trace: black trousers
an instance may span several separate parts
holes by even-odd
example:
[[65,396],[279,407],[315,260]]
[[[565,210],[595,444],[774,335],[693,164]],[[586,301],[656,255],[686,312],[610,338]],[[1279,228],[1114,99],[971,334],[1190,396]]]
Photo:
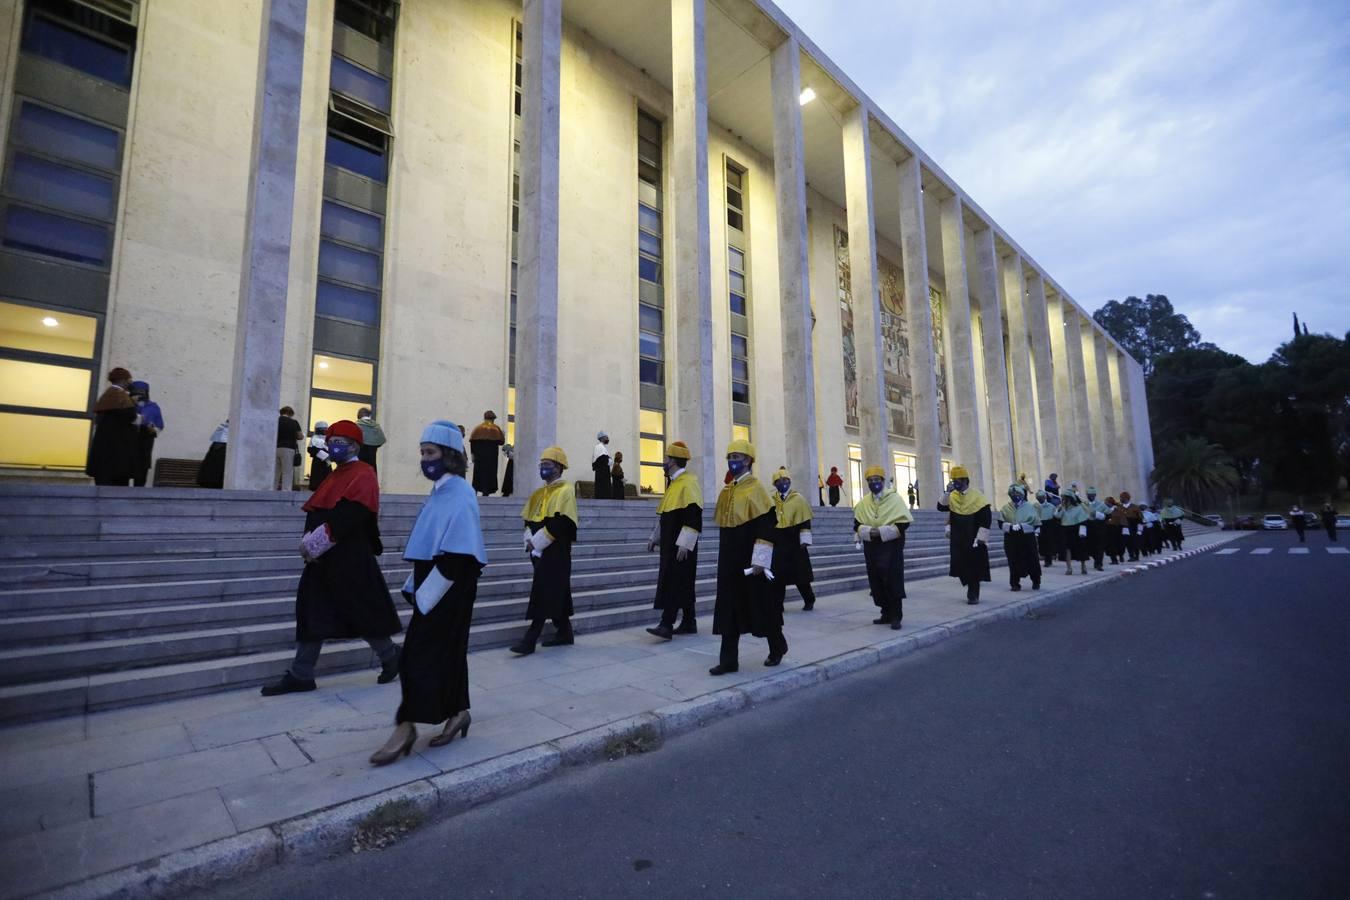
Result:
[[[540,615],[532,620],[524,636],[523,642],[532,645],[537,642],[549,617]],[[567,636],[572,634],[572,627],[569,616],[560,616],[552,619],[555,628],[560,636]]]
[[681,607],[663,609],[659,620],[662,627],[673,628],[678,614],[682,613],[681,626],[687,626],[693,623],[696,617],[695,610],[695,602],[692,598],[689,602]]
[[[739,641],[741,636],[739,632],[724,632],[721,636],[721,643],[719,661],[723,666],[738,668],[738,651]],[[766,637],[770,654],[780,656],[786,652],[788,646],[780,628]]]

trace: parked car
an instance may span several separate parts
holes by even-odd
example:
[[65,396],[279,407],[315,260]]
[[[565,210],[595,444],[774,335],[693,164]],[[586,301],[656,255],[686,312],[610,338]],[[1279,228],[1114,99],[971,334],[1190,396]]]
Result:
[[1221,515],[1216,514],[1210,515],[1199,514],[1198,518],[1206,524],[1217,527],[1222,530],[1227,528],[1227,524]]
[[1284,516],[1277,514],[1266,514],[1261,521],[1261,530],[1286,530],[1289,526]]
[[1257,530],[1261,527],[1259,521],[1253,516],[1240,516],[1234,521],[1233,530]]
[[1346,514],[1341,514],[1336,517],[1336,525],[1337,529],[1350,529],[1350,515]]

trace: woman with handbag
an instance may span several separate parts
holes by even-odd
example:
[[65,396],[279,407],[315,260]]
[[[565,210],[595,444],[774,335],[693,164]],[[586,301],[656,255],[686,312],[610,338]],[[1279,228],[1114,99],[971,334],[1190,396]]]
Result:
[[421,466],[423,475],[434,484],[410,534],[403,558],[413,563],[413,570],[401,593],[414,607],[400,661],[401,703],[396,714],[396,727],[386,744],[369,758],[373,765],[385,765],[410,752],[417,738],[415,723],[445,724],[441,732],[430,740],[431,747],[449,743],[457,735],[465,737],[471,724],[467,658],[469,634],[479,575],[487,560],[475,491],[465,478],[467,463],[462,434],[454,423],[440,419],[426,426],[421,436]]

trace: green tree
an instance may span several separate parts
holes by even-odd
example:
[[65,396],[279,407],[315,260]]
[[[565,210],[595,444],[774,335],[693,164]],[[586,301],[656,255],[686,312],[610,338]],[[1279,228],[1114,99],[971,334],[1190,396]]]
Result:
[[1201,437],[1186,437],[1165,446],[1159,455],[1150,479],[1159,495],[1180,498],[1189,509],[1203,510],[1227,493],[1236,489],[1239,482],[1238,474],[1231,458],[1219,445],[1210,443]]
[[1350,445],[1350,333],[1343,340],[1329,335],[1301,334],[1279,347],[1262,369],[1267,389],[1276,399],[1275,424],[1267,450],[1273,479],[1280,487],[1300,493],[1319,494],[1337,489],[1340,478],[1350,475],[1346,468],[1347,450]]
[[1153,373],[1147,384],[1147,396],[1154,443],[1161,446],[1188,436],[1212,436],[1213,394],[1221,375],[1232,370],[1253,368],[1244,358],[1221,350],[1196,347],[1167,354],[1155,360]]
[[[1111,300],[1093,314],[1093,318],[1125,348],[1141,365],[1147,378],[1151,376],[1155,361],[1162,355],[1201,346],[1200,335],[1184,314],[1176,312],[1167,296],[1149,294],[1143,299],[1131,295],[1123,301]],[[1217,349],[1213,344],[1206,344],[1208,348]]]

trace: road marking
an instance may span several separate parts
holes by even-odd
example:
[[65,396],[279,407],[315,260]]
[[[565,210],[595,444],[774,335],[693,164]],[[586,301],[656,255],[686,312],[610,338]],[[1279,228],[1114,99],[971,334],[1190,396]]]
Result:
[[1291,554],[1301,554],[1305,555],[1310,553],[1309,549],[1305,547],[1296,547],[1294,548],[1290,548],[1288,552]]
[[1264,548],[1256,548],[1251,551],[1252,555],[1264,555],[1272,553],[1273,548],[1266,547]]
[[1230,555],[1239,553],[1241,551],[1237,548],[1227,548],[1216,551],[1216,555]]
[[1350,554],[1350,548],[1338,547],[1328,547],[1326,552],[1333,554]]

